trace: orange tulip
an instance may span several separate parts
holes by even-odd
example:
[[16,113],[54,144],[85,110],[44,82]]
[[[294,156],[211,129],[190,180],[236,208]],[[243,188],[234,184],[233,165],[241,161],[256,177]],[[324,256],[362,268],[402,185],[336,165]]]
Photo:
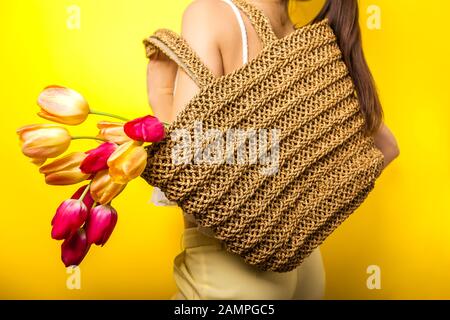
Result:
[[92,181],[90,189],[91,195],[96,202],[102,205],[107,204],[115,198],[125,188],[126,184],[119,184],[114,182],[108,172],[108,169],[106,169],[97,173],[94,177]]
[[69,185],[78,183],[83,181],[89,178],[90,174],[83,173],[80,168],[80,165],[87,156],[87,154],[83,152],[75,152],[69,154],[50,163],[44,166],[39,169],[40,172],[45,175],[45,180],[47,184],[52,185]]
[[37,114],[41,117],[55,122],[70,125],[78,125],[85,121],[89,114],[90,110],[89,106],[85,99],[77,92],[71,89],[59,86],[48,86],[40,94],[37,101],[38,105],[41,107],[41,111]]
[[146,151],[139,142],[131,141],[119,146],[109,158],[107,163],[109,167],[109,173],[114,182],[123,184],[141,175],[145,168],[147,163],[147,153]]
[[100,129],[99,133],[97,136],[97,138],[103,139],[120,145],[127,142],[133,140],[125,134],[124,129],[124,124],[119,122],[100,121],[97,125],[98,129]]
[[65,128],[51,124],[36,124],[22,127],[17,130],[17,134],[19,135],[22,146],[22,152],[27,156],[31,158],[33,163],[40,165],[44,163],[47,158],[53,158],[59,156],[67,150],[71,141],[71,137],[69,133]]

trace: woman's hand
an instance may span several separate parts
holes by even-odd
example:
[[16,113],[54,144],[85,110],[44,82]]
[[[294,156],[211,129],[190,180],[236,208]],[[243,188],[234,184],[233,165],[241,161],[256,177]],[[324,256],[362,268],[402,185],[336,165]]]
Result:
[[383,122],[377,132],[373,135],[374,137],[376,147],[383,153],[384,157],[384,168],[389,164],[396,158],[399,156],[400,151],[396,140],[394,136],[387,126]]

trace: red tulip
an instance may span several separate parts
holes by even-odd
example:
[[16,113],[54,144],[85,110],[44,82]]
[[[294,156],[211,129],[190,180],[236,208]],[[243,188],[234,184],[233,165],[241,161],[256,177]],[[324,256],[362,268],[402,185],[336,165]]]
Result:
[[163,139],[165,135],[164,126],[156,117],[149,115],[127,122],[124,126],[124,130],[127,135],[134,140],[138,141],[149,142],[157,142]]
[[90,246],[87,241],[86,232],[82,229],[78,229],[74,234],[63,242],[61,246],[61,258],[66,267],[74,265],[79,265],[86,255],[89,250]]
[[82,201],[73,199],[69,199],[64,201],[58,208],[53,218],[51,223],[53,227],[51,233],[52,238],[58,240],[66,239],[78,230],[83,224],[87,218],[88,212],[88,208]]
[[[94,200],[91,195],[90,192],[87,192],[83,199],[83,202],[89,210],[92,206],[94,204]],[[81,187],[72,195],[71,199],[75,199],[78,200],[82,195],[88,185],[86,185]]]
[[116,149],[117,145],[113,143],[109,142],[105,142],[96,148],[86,152],[88,155],[82,162],[80,166],[81,171],[85,173],[95,173],[99,171],[104,170],[108,168],[107,161],[110,156]]
[[115,227],[117,220],[117,212],[112,206],[108,205],[100,205],[95,207],[90,211],[88,219],[86,223],[86,228],[87,240],[89,244],[95,243],[96,245],[100,245],[102,246],[106,243]]

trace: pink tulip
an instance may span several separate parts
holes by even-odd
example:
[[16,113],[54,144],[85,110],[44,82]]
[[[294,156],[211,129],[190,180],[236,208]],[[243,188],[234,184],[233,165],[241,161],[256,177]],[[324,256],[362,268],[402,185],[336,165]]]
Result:
[[124,126],[124,130],[127,135],[134,140],[138,141],[149,142],[157,142],[163,139],[165,135],[164,126],[156,117],[149,115],[127,122]]
[[53,227],[51,233],[52,238],[58,240],[66,239],[78,230],[83,224],[87,218],[88,214],[88,208],[82,201],[73,199],[69,199],[64,201],[58,208],[53,218],[51,223]]
[[82,229],[78,229],[74,234],[63,242],[61,246],[61,258],[66,267],[74,265],[79,265],[86,255],[89,250],[90,246],[87,241],[86,232]]
[[96,148],[86,152],[88,155],[82,162],[80,166],[81,171],[85,173],[95,173],[99,171],[104,170],[108,168],[107,161],[110,156],[116,149],[117,145],[113,143],[109,142],[105,142]]
[[[87,192],[83,199],[83,203],[85,204],[89,211],[91,208],[94,203],[94,200],[91,195],[90,192]],[[78,200],[82,195],[88,185],[86,185],[81,187],[72,195],[71,199],[75,199]]]
[[108,205],[100,205],[95,207],[90,211],[88,219],[86,223],[86,228],[87,240],[89,244],[95,243],[96,245],[100,245],[102,246],[106,243],[115,227],[117,220],[117,212],[112,206]]

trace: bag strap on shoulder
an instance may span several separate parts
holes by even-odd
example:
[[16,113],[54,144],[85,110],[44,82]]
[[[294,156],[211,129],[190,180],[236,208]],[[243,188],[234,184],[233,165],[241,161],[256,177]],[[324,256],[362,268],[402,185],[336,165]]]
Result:
[[262,41],[263,47],[267,46],[273,41],[277,40],[277,37],[268,18],[264,15],[262,11],[244,0],[232,0],[235,4],[237,6],[243,11],[250,21],[259,37]]
[[168,29],[159,29],[143,41],[146,49],[146,56],[150,59],[153,54],[158,50],[159,50],[165,54],[184,70],[199,87],[203,87],[212,81],[215,77],[206,65],[201,60],[195,52],[183,38],[174,32]]
[[[146,55],[149,59],[158,49],[165,54],[182,68],[200,88],[210,84],[215,78],[209,68],[204,64],[196,53],[182,37],[169,29],[159,29],[143,41],[146,48]],[[269,20],[259,9],[248,3],[244,0],[232,0],[235,4],[249,19],[261,40],[264,47],[277,39]]]

